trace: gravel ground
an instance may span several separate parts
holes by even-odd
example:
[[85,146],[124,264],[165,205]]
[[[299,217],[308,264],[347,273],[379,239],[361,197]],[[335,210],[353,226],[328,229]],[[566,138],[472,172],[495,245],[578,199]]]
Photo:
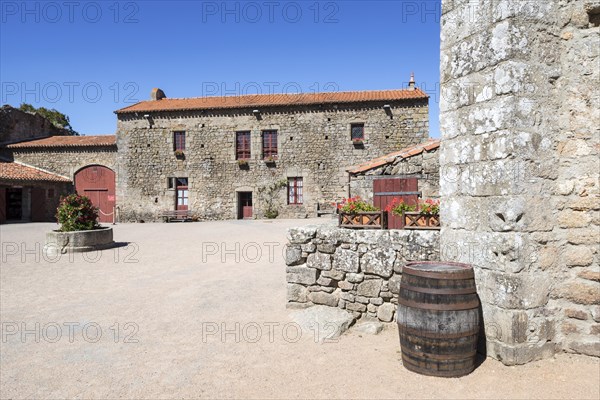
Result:
[[118,249],[50,259],[42,253],[44,234],[54,224],[20,224],[0,226],[2,253],[0,273],[0,308],[2,327],[0,350],[0,398],[255,398],[376,398],[563,399],[600,399],[600,359],[562,354],[555,358],[512,368],[487,358],[471,375],[457,379],[429,378],[412,373],[402,368],[396,328],[390,325],[377,337],[350,331],[330,343],[315,343],[315,332],[297,332],[285,307],[285,268],[281,255],[287,227],[316,222],[312,220],[280,220],[158,224],[122,224],[115,226],[115,240],[122,243]]

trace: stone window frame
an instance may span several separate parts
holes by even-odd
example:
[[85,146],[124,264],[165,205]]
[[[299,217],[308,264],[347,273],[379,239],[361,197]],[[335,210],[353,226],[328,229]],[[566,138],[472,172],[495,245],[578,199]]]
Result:
[[303,189],[304,188],[303,181],[303,177],[288,177],[287,192],[287,201],[288,205],[303,205],[304,196]]
[[173,150],[176,151],[185,151],[186,149],[186,132],[184,131],[174,131],[173,134]]
[[[359,140],[364,141],[365,139],[365,123],[363,122],[352,122],[350,125],[350,139],[353,140]],[[355,137],[354,130],[354,129],[358,127],[362,128],[361,134],[360,137]]]

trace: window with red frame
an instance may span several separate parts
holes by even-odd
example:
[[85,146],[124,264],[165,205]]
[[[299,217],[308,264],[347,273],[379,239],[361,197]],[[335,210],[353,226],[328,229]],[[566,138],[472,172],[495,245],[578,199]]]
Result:
[[174,150],[177,151],[185,151],[185,132],[181,131],[177,132],[174,132]]
[[267,159],[268,158],[277,158],[278,153],[277,140],[277,130],[265,130],[262,134],[262,144],[263,158]]
[[354,124],[351,124],[351,139],[353,140],[360,141],[364,140],[364,124],[362,123],[358,123]]
[[251,155],[251,135],[250,131],[241,131],[236,133],[236,159],[243,160],[250,159]]
[[298,205],[303,204],[303,177],[293,177],[288,179],[288,204],[293,205]]

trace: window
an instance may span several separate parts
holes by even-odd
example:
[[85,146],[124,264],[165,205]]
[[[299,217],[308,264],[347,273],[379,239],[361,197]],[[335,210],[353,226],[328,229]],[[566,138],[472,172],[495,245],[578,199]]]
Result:
[[288,179],[288,204],[296,205],[303,204],[303,177],[293,177]]
[[187,178],[168,177],[170,178],[167,178],[167,185],[168,189],[176,189],[177,187],[184,186],[188,187],[188,178]]
[[277,130],[266,130],[262,132],[262,146],[263,158],[277,158],[278,153],[277,142]]
[[251,155],[251,145],[250,138],[251,140],[251,135],[250,131],[242,131],[240,132],[236,132],[236,159],[241,160],[250,159]]
[[174,150],[177,151],[184,151],[185,149],[185,132],[180,131],[178,132],[174,132],[174,141],[173,139],[174,146]]
[[358,123],[356,124],[351,124],[351,139],[354,140],[364,140],[364,124],[362,123]]

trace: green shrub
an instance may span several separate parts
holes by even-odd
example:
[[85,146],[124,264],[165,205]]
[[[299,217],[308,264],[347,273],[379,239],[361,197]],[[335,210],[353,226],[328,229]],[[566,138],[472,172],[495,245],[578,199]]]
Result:
[[64,232],[95,229],[99,227],[97,220],[98,218],[98,209],[93,205],[88,197],[76,194],[72,194],[61,198],[59,206],[57,210],[56,217],[59,224],[61,225],[60,230]]

